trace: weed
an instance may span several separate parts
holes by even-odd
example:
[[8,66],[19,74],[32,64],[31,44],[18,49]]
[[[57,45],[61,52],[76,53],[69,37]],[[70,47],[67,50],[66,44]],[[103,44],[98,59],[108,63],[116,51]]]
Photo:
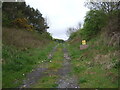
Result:
[[86,78],[84,78],[80,77],[79,82],[79,84],[84,83],[86,83],[87,82]]
[[[96,61],[94,61],[94,57],[98,56],[96,55],[100,55],[102,54],[104,56],[117,50],[116,48],[104,45],[95,44],[99,38],[97,38],[88,42],[89,46],[87,49],[83,50],[78,49],[78,46],[81,44],[78,42],[73,43],[75,44],[69,44],[68,47],[70,54],[72,60],[71,61],[72,67],[73,65],[72,74],[73,72],[75,76],[76,75],[79,79],[80,78],[78,82],[78,84],[79,84],[81,88],[117,88],[118,86],[118,81],[114,79],[113,81],[113,78],[116,78],[116,74],[118,73],[117,69],[113,68],[112,68],[109,70],[105,70],[103,66],[105,65],[103,64],[101,65],[96,63]],[[113,59],[111,60],[106,61],[108,62],[116,62],[118,58],[118,57],[111,56],[113,57],[108,59]],[[100,62],[104,62],[106,60],[103,58],[98,58],[97,60]],[[113,72],[113,75],[108,77],[107,75],[106,77],[106,73],[110,73],[108,72]],[[89,64],[93,65],[91,68]],[[100,60],[103,59],[105,60]],[[93,45],[94,43],[94,47]],[[114,84],[113,82],[114,80]]]
[[85,68],[80,66],[77,66],[73,68],[75,73],[79,73],[84,70],[85,70]]
[[45,76],[39,80],[36,84],[31,87],[36,88],[54,88],[58,86],[55,82],[58,80],[59,76],[57,73],[57,75],[55,74],[62,66],[63,60],[62,45],[61,44],[57,47],[56,51],[55,51],[53,56],[51,62],[50,61],[47,68],[49,69],[45,72],[43,73],[45,73],[49,76]]
[[[10,88],[17,87],[22,84],[22,80],[24,79],[26,74],[32,71],[33,67],[34,68],[40,64],[42,64],[38,62],[42,62],[41,61],[46,59],[48,54],[51,50],[54,44],[49,44],[51,45],[45,46],[47,47],[42,49],[38,48],[32,48],[25,51],[23,51],[19,49],[19,50],[15,47],[14,46],[10,46],[4,45],[3,48],[3,63],[2,68],[3,74],[2,72],[3,78],[3,83],[2,81],[3,85],[2,83],[3,88]],[[11,84],[12,83],[14,84]]]
[[54,83],[57,77],[56,76],[50,77],[47,76],[45,77],[40,80],[39,80],[37,84],[32,87],[34,88],[54,88],[58,86],[58,85]]

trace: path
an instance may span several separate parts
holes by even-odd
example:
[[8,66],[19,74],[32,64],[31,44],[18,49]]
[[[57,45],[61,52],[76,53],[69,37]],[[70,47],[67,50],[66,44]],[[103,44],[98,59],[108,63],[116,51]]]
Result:
[[[70,55],[69,57],[68,52],[64,44],[63,43],[64,49],[63,47],[64,58],[62,67],[56,72],[58,76],[59,74],[60,78],[56,80],[58,81],[54,82],[59,85],[58,86],[58,87],[55,88],[79,88],[79,86],[77,84],[77,78],[72,74],[70,74],[70,73],[72,69],[70,62],[71,60]],[[39,68],[37,68],[27,75],[25,80],[23,80],[23,84],[19,87],[22,88],[29,88],[33,85],[37,83],[37,81],[43,78],[44,77],[49,75],[49,72],[48,74],[44,73],[48,70],[49,70],[48,65],[49,62],[44,61],[42,65],[41,64],[37,67]],[[52,57],[55,57],[53,56],[56,51],[56,50],[58,46],[57,44],[53,49],[48,56],[48,60],[51,61],[52,61]]]
[[64,55],[64,59],[63,66],[60,71],[60,78],[58,82],[57,81],[58,87],[56,88],[79,88],[79,86],[77,84],[77,78],[74,76],[70,75],[71,69],[72,69],[71,66],[70,61],[71,59],[69,55],[68,56],[68,52],[66,48],[65,49],[65,45],[63,49]]
[[[34,70],[31,71],[33,72],[28,73],[25,80],[23,80],[23,84],[19,87],[22,88],[30,88],[31,86],[32,85],[36,83],[39,79],[46,75],[45,72],[46,71],[48,70],[47,65],[48,67],[48,62],[44,62],[41,64],[37,66],[39,67]],[[49,61],[51,58],[52,60],[53,54],[55,52],[58,45],[56,45],[53,49],[48,56]]]

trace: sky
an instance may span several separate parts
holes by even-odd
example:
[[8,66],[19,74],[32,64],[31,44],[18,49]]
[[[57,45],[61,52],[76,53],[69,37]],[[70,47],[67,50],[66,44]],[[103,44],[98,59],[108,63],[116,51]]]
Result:
[[84,2],[87,0],[25,0],[27,5],[29,5],[34,8],[39,10],[42,14],[45,19],[46,17],[46,20],[48,24],[49,28],[50,27],[47,31],[51,34],[53,38],[62,39],[67,40],[68,38],[67,32],[68,28],[73,27],[73,28],[77,28],[78,27],[78,23],[82,23],[83,25],[84,21],[84,18],[86,14],[89,10],[88,8],[84,6]]

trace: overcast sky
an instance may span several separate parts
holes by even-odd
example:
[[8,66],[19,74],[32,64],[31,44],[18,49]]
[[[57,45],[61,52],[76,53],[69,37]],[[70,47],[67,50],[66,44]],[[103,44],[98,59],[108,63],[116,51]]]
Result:
[[25,0],[27,5],[29,4],[32,7],[39,10],[43,15],[43,17],[47,18],[47,21],[50,28],[49,27],[48,32],[50,32],[53,37],[56,38],[67,40],[68,38],[66,34],[67,29],[70,27],[77,27],[77,26],[80,21],[83,25],[84,17],[86,14],[86,13],[89,9],[84,6],[84,2],[87,0]]

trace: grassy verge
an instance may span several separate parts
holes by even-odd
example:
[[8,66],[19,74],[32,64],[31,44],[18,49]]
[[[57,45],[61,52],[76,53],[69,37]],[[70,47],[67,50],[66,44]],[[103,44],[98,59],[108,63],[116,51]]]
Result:
[[53,88],[57,87],[57,84],[55,83],[58,79],[59,78],[58,71],[62,66],[63,60],[64,59],[63,56],[62,49],[62,45],[59,45],[53,56],[54,57],[50,60],[51,62],[50,61],[48,65],[48,69],[45,73],[48,75],[46,76],[45,76],[37,82],[38,83],[32,86],[34,88]]
[[79,47],[80,43],[68,44],[68,47],[72,61],[71,63],[72,63],[73,68],[72,72],[78,77],[80,87],[83,88],[118,88],[118,67],[119,69],[118,62],[119,58],[118,51],[119,49],[116,47],[108,47],[107,45],[99,44],[98,45],[94,43],[95,41],[96,43],[97,39],[95,39],[88,42],[89,48],[88,48],[84,50],[80,50]]
[[41,64],[43,60],[47,59],[47,56],[52,49],[54,45],[54,43],[49,44],[48,46],[45,46],[47,47],[42,49],[40,48],[34,48],[26,49],[22,50],[17,48],[13,46],[9,46],[3,45],[3,51],[2,49],[3,57],[3,63],[2,68],[3,66],[2,70],[3,72],[2,74],[3,78],[2,87],[5,88],[14,88],[20,86],[22,84],[22,80],[25,78],[27,73],[31,72],[33,68],[34,68],[39,64]]

